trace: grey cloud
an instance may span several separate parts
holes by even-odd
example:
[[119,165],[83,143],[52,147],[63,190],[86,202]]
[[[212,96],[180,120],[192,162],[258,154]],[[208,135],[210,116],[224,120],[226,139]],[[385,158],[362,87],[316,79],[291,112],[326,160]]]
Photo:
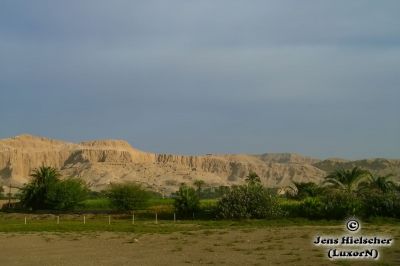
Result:
[[0,78],[1,101],[0,108],[0,137],[26,132],[72,140],[113,137],[126,139],[144,150],[185,153],[295,151],[322,157],[333,156],[362,157],[380,156],[399,157],[400,146],[399,99],[400,40],[398,11],[400,4],[396,1],[165,1],[43,1],[27,2],[3,1],[0,5]]

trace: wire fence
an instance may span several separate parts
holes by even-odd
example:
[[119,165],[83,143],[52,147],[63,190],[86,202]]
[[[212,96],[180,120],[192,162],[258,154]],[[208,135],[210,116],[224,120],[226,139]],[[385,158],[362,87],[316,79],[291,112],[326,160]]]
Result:
[[88,213],[49,213],[45,214],[31,213],[0,213],[0,229],[2,225],[22,225],[20,224],[29,225],[66,225],[77,224],[88,225],[92,224],[98,226],[111,225],[115,224],[134,225],[138,223],[141,224],[160,224],[185,222],[197,220],[206,220],[203,214],[198,216],[194,211],[191,215],[180,215],[176,212],[170,213],[156,213],[158,212],[151,213],[147,211],[140,210],[129,213],[100,214]]

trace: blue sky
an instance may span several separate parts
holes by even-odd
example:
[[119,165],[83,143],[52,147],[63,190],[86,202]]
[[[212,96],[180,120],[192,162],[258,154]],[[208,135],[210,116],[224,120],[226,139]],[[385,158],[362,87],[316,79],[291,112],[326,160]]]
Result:
[[137,148],[149,151],[180,154],[295,152],[322,158],[331,157],[359,158],[374,157],[400,158],[400,28],[400,1],[310,1],[256,1],[209,0],[155,1],[26,1],[5,0],[0,3],[0,138],[26,133],[73,141],[102,138],[124,138]]

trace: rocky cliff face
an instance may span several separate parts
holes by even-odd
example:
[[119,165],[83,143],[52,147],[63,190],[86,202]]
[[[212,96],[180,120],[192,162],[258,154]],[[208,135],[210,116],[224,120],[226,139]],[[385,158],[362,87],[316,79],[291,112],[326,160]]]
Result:
[[120,140],[101,140],[78,143],[71,143],[27,135],[22,135],[16,137],[0,140],[0,182],[6,185],[10,183],[17,186],[27,182],[32,169],[45,165],[48,165],[59,168],[64,176],[76,176],[85,180],[94,189],[102,189],[111,182],[118,182],[131,181],[140,182],[156,190],[168,192],[174,191],[180,183],[191,183],[197,179],[202,179],[208,184],[214,186],[239,184],[244,182],[244,178],[250,171],[254,171],[260,176],[263,183],[268,186],[279,187],[290,185],[292,181],[305,181],[320,182],[327,172],[339,167],[345,167],[360,166],[378,172],[389,172],[400,173],[400,160],[388,160],[382,159],[355,161],[335,160],[321,161],[317,159],[289,153],[281,154],[245,155],[216,155],[186,156],[163,154],[146,153],[133,148],[127,142]]

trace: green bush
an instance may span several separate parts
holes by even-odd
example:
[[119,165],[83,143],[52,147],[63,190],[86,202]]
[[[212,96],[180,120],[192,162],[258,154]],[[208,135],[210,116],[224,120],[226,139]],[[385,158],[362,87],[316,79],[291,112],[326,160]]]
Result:
[[23,187],[20,196],[19,194],[21,205],[24,209],[41,210],[70,210],[76,207],[86,198],[88,191],[87,187],[83,182],[76,179],[59,180],[60,175],[57,169],[51,167],[43,166],[34,170],[31,176],[33,179]]
[[387,217],[400,218],[400,194],[395,192],[384,193],[376,191],[370,191],[370,193],[364,195],[362,199],[364,210],[364,215],[367,217],[378,217],[376,216]]
[[82,204],[82,202],[86,199],[88,194],[88,190],[84,183],[80,180],[76,179],[66,179],[55,183],[48,191],[46,200],[47,204],[51,209],[58,210],[70,210],[74,209]]
[[302,203],[302,201],[291,199],[283,198],[279,198],[279,205],[282,211],[282,214],[287,217],[302,217],[300,208]]
[[302,201],[299,207],[300,216],[305,217],[311,219],[318,219],[325,218],[326,212],[326,206],[324,201],[319,197],[308,197]]
[[200,201],[195,189],[184,184],[182,184],[177,192],[175,193],[174,198],[174,205],[176,212],[180,215],[185,217],[189,217],[193,215],[193,213],[198,212],[200,209]]
[[361,199],[355,194],[339,191],[335,191],[326,194],[322,199],[325,205],[325,211],[326,209],[325,218],[328,219],[342,219],[346,218],[350,216],[358,216],[362,215],[362,211],[363,207]]
[[111,207],[118,210],[123,211],[131,211],[135,210],[142,209],[148,206],[148,203],[151,196],[150,192],[142,188],[141,185],[134,183],[126,183],[122,184],[111,184],[107,191],[107,195],[110,200]]
[[277,201],[277,197],[258,183],[254,182],[245,185],[232,187],[227,194],[226,194],[217,202],[217,215],[222,218],[260,218],[273,217],[281,214],[281,212]]
[[362,202],[355,194],[332,190],[323,196],[317,197],[309,197],[304,200],[303,201],[300,206],[300,212],[302,217],[313,219],[343,219],[347,217],[356,215],[361,216],[363,213],[363,206]]

